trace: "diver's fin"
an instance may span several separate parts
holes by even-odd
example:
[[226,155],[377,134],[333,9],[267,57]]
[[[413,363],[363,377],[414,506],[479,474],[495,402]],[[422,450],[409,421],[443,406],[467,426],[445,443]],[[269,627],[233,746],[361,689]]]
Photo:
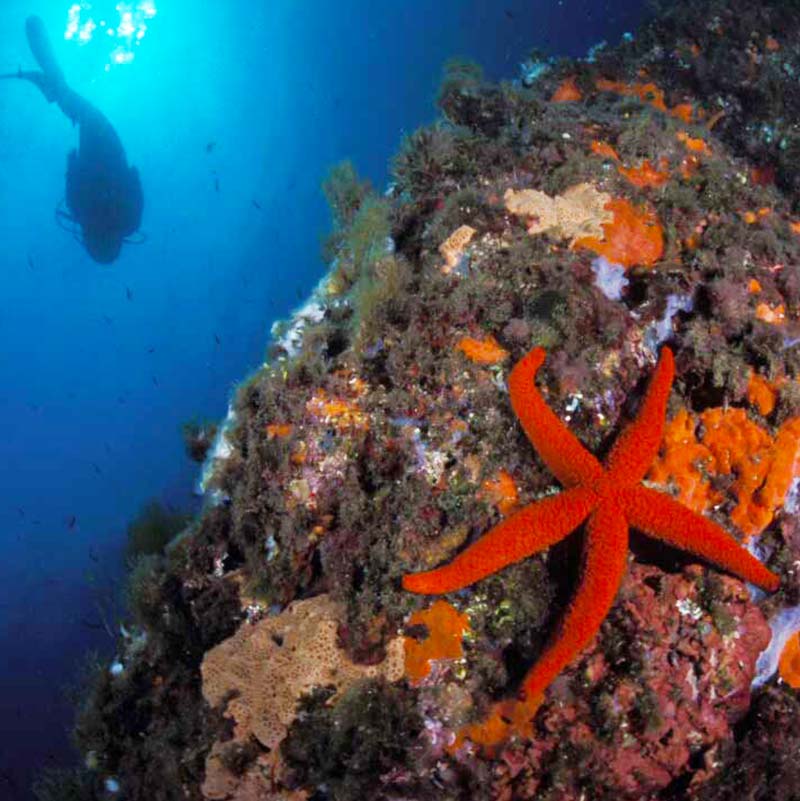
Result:
[[31,15],[26,20],[26,33],[30,48],[33,55],[50,84],[54,87],[65,85],[64,75],[56,59],[42,19],[36,15]]

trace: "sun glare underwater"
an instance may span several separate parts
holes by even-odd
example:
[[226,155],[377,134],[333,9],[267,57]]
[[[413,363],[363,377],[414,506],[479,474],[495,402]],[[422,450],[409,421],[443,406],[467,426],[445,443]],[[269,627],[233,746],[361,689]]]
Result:
[[98,37],[106,37],[109,42],[109,59],[105,66],[106,71],[114,66],[129,64],[135,59],[137,49],[142,43],[148,32],[148,24],[158,13],[155,0],[140,0],[135,3],[120,2],[115,4],[82,2],[72,4],[68,10],[64,39],[85,45]]

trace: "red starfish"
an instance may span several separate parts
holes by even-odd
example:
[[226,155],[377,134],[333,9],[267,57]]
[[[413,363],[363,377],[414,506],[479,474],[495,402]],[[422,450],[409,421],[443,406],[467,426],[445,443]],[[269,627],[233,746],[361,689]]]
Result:
[[448,564],[434,570],[403,576],[403,588],[414,593],[442,594],[463,588],[558,542],[588,518],[582,577],[579,589],[562,622],[559,633],[526,676],[521,689],[527,710],[534,709],[547,686],[593,638],[613,603],[626,569],[629,525],[676,548],[684,549],[762,588],[775,591],[780,580],[720,526],[694,512],[667,495],[640,485],[657,452],[662,438],[666,407],[675,371],[672,351],[665,346],[636,419],[625,428],[611,449],[604,467],[557,418],[537,390],[533,380],[545,357],[543,348],[534,348],[511,370],[509,385],[512,406],[526,434],[547,466],[567,490],[527,506],[497,525]]

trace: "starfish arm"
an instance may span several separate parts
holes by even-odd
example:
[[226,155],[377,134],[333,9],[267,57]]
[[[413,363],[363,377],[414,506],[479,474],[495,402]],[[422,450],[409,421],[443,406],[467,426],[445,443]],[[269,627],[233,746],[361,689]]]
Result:
[[525,700],[531,702],[541,697],[547,687],[556,677],[594,637],[612,605],[626,569],[628,549],[628,527],[623,513],[616,503],[605,501],[598,506],[589,519],[587,527],[582,578],[578,591],[559,628],[559,634],[524,679],[523,686]]
[[546,404],[534,383],[537,372],[546,355],[542,348],[534,348],[516,364],[509,376],[509,389],[512,406],[527,436],[549,469],[565,487],[573,487],[599,480],[603,475],[603,470],[598,460],[589,452]]
[[403,587],[408,591],[423,594],[441,594],[460,589],[550,546],[563,538],[574,529],[588,516],[596,502],[596,495],[589,489],[575,488],[530,504],[494,527],[450,562],[434,570],[403,576]]
[[768,591],[774,591],[779,587],[780,578],[769,570],[736,541],[734,537],[714,522],[694,512],[663,493],[643,487],[634,487],[621,490],[621,502],[630,525],[652,537],[699,556],[718,567]]
[[674,360],[671,350],[663,346],[658,363],[650,382],[637,417],[622,431],[608,455],[606,463],[612,484],[623,482],[627,484],[635,484],[642,480],[657,454],[662,438],[667,404],[674,375]]

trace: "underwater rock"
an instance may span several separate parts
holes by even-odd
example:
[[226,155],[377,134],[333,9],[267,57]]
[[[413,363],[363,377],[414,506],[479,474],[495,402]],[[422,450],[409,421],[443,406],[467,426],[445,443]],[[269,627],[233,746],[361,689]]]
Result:
[[690,762],[704,756],[703,778],[714,774],[714,746],[731,738],[734,724],[747,713],[756,658],[769,641],[769,626],[740,581],[722,576],[706,579],[698,568],[688,566],[681,574],[666,574],[659,568],[633,563],[620,591],[616,605],[602,633],[573,666],[566,670],[554,685],[546,708],[538,718],[533,742],[511,745],[498,755],[493,794],[495,798],[538,798],[543,791],[552,790],[553,770],[557,764],[559,787],[554,796],[564,801],[585,798],[589,787],[620,800],[650,798],[686,772]]

